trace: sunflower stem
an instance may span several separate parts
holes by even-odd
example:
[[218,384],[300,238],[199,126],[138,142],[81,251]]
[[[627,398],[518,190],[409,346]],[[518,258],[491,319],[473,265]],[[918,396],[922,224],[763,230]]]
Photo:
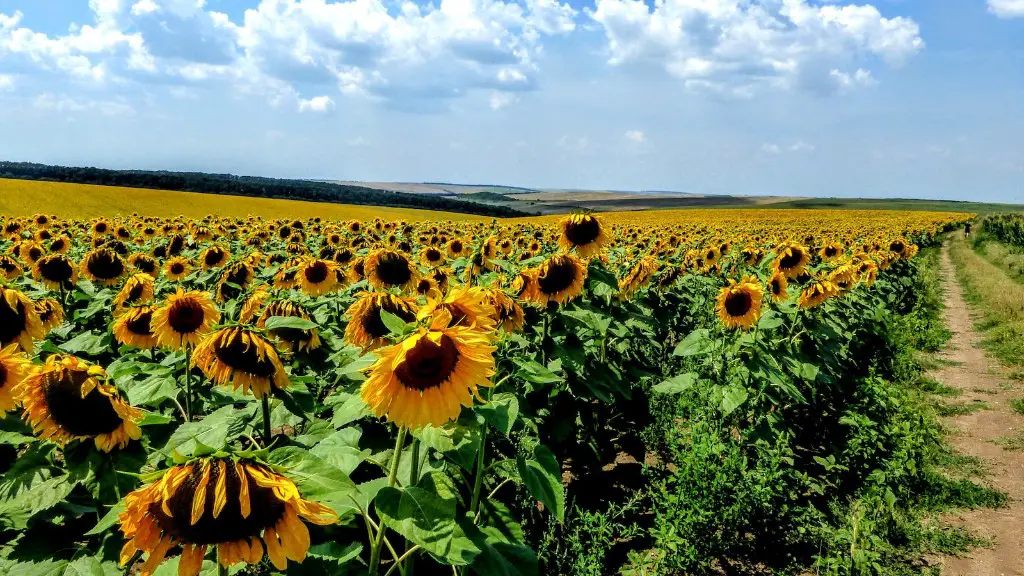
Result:
[[186,364],[185,371],[185,406],[186,422],[190,422],[192,418],[192,404],[191,381],[191,349],[187,345],[185,348],[185,360]]
[[[398,470],[405,441],[407,432],[405,426],[399,429],[389,471],[388,484],[389,487],[394,487],[397,481]],[[374,575],[378,574],[381,557],[381,549],[383,544],[386,529],[382,520],[377,531],[376,537],[372,545],[369,567],[370,569],[369,574]]]
[[[481,432],[481,436],[480,447],[478,451],[472,498],[470,511],[472,516],[476,518],[480,503],[480,499],[483,483],[483,479],[486,473],[485,464],[486,445],[488,429],[485,425]],[[493,392],[493,388],[488,388],[486,392],[486,400],[490,402]]]
[[269,447],[271,440],[271,426],[270,415],[269,396],[265,394],[261,399],[263,423],[263,433],[264,447]]

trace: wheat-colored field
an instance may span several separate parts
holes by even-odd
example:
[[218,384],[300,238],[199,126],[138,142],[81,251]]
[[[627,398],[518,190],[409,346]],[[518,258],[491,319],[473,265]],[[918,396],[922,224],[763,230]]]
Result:
[[222,216],[243,217],[250,215],[269,218],[299,218],[320,217],[333,220],[385,218],[389,220],[402,219],[410,221],[437,220],[485,220],[489,218],[466,214],[410,209],[311,202],[132,188],[4,179],[0,179],[0,215],[15,216],[28,216],[40,212],[61,217],[83,219],[133,214],[167,217],[181,215],[191,218],[201,218],[210,214]]

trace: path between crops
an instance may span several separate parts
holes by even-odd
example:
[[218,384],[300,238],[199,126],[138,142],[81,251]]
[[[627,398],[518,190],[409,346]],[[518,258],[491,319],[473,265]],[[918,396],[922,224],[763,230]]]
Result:
[[953,334],[950,344],[939,356],[951,364],[931,372],[932,377],[962,391],[957,402],[985,401],[991,408],[970,414],[948,418],[945,423],[955,430],[950,442],[959,452],[981,458],[990,474],[984,480],[994,487],[1008,493],[1010,500],[1007,508],[964,511],[950,518],[951,522],[964,525],[977,535],[990,539],[994,547],[974,549],[964,558],[944,557],[943,576],[1024,576],[1024,452],[1007,451],[992,441],[998,438],[1014,435],[1024,428],[1024,417],[1014,412],[1008,403],[1020,394],[1013,391],[1009,381],[1001,377],[999,364],[986,356],[981,344],[982,337],[975,329],[971,311],[964,299],[961,286],[956,279],[947,241],[941,252],[941,272],[945,293],[945,322]]

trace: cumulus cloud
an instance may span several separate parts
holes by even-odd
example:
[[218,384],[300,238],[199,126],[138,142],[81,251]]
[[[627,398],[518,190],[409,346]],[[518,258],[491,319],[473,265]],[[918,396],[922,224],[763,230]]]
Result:
[[870,71],[855,65],[873,58],[880,59],[892,66],[898,66],[925,47],[918,26],[913,20],[902,17],[885,18],[874,5],[817,5],[804,0],[661,0],[650,7],[644,0],[597,0],[589,16],[605,33],[609,65],[656,64],[691,89],[715,91],[750,98],[763,88],[802,88],[822,92],[831,92],[869,83]]
[[646,142],[646,136],[643,131],[637,130],[630,130],[624,133],[624,137],[630,142],[637,144],[642,144]]
[[988,0],[988,8],[990,12],[1001,18],[1013,18],[1024,17],[1024,0]]
[[796,154],[803,153],[810,153],[816,151],[816,146],[802,140],[798,140],[789,145],[781,145],[777,143],[769,142],[763,143],[761,147],[761,153],[769,155],[780,155],[786,153]]
[[300,99],[298,103],[298,112],[312,112],[323,113],[334,109],[335,105],[333,99],[326,95],[322,95],[307,99]]
[[0,92],[13,90],[15,82],[13,76],[4,74],[0,74]]

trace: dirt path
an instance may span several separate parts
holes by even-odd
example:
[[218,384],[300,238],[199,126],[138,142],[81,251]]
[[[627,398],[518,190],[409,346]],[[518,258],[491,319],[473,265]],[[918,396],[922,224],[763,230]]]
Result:
[[992,408],[948,419],[946,424],[957,431],[950,439],[950,443],[960,452],[978,457],[985,463],[990,474],[985,480],[993,486],[1010,494],[1010,504],[1008,508],[966,511],[950,519],[955,522],[961,523],[980,536],[990,539],[994,546],[990,549],[975,549],[965,558],[943,558],[943,576],[1024,576],[1024,452],[1006,450],[994,443],[995,439],[1017,434],[1024,426],[1024,417],[1013,411],[1008,402],[1022,394],[1013,390],[1010,382],[1000,377],[999,364],[986,356],[981,346],[981,335],[975,331],[971,311],[964,300],[962,290],[955,275],[947,244],[941,253],[941,268],[946,307],[944,313],[946,325],[953,333],[951,343],[940,356],[952,364],[930,373],[932,377],[963,392],[956,402],[984,401]]

